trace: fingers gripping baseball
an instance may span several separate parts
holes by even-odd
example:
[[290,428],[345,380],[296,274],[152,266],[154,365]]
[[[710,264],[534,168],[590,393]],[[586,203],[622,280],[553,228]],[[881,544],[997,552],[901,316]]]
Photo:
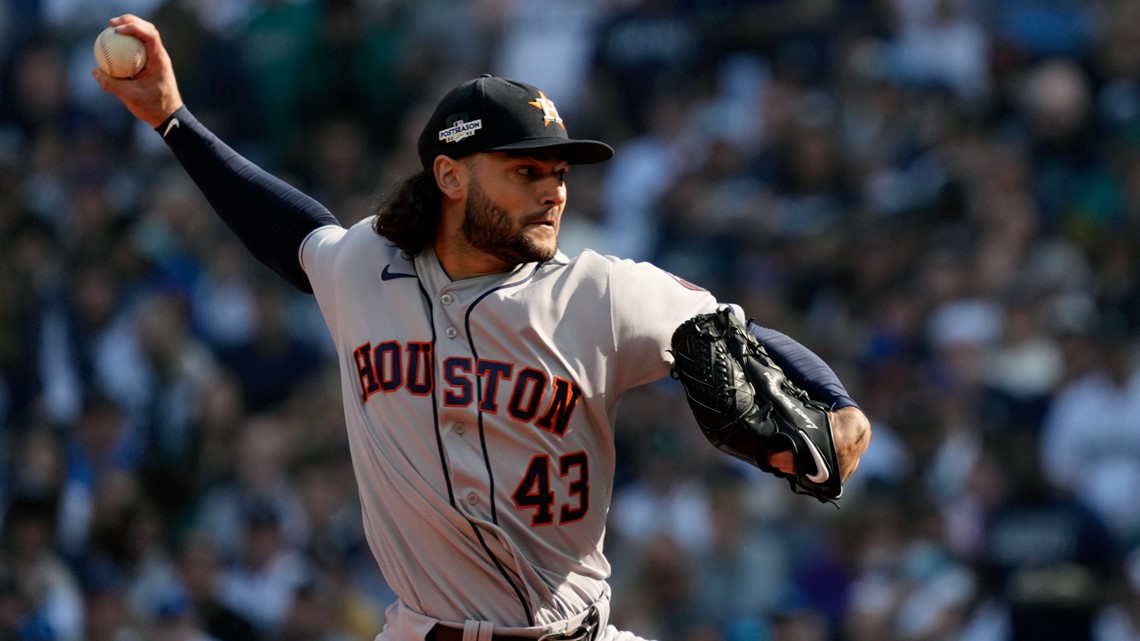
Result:
[[119,34],[132,36],[142,41],[146,49],[146,65],[131,79],[116,79],[97,67],[90,72],[102,89],[119,98],[134,116],[154,127],[160,124],[183,104],[177,85],[171,60],[162,43],[160,35],[155,25],[132,14],[127,14],[110,19],[109,23]]

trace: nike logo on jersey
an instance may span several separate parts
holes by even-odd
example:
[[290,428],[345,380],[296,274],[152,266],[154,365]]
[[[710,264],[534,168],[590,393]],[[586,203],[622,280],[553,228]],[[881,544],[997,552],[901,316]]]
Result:
[[162,134],[162,138],[166,138],[169,133],[174,129],[179,127],[181,122],[176,118],[172,118]]
[[384,267],[380,275],[382,280],[386,281],[399,278],[416,278],[415,274],[395,272],[390,272],[390,264]]

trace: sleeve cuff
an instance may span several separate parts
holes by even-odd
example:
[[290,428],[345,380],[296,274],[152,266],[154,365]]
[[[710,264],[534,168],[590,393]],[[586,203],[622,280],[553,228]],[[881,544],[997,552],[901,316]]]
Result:
[[180,130],[196,123],[196,121],[184,104],[174,112],[155,129],[164,139],[168,141],[172,139]]

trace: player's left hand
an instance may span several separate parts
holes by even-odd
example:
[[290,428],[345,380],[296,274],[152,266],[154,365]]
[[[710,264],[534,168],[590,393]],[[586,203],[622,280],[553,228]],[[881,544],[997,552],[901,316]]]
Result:
[[[854,407],[845,407],[830,414],[840,468],[841,477],[845,482],[858,467],[862,455],[869,445],[871,434],[870,422],[862,411]],[[787,474],[794,474],[794,457],[791,451],[782,451],[769,454],[767,458],[769,465]]]
[[785,451],[775,452],[768,455],[767,458],[769,465],[785,473],[790,474],[794,474],[794,458],[790,449]]
[[862,455],[869,445],[871,437],[871,428],[870,421],[862,411],[855,407],[845,407],[830,413],[832,428],[839,465],[841,478],[846,481],[857,468]]
[[[845,407],[830,414],[840,468],[841,477],[845,482],[857,468],[861,458],[869,444],[871,431],[869,421],[862,411],[854,407]],[[794,474],[794,455],[788,450],[767,455],[768,464],[786,474]]]

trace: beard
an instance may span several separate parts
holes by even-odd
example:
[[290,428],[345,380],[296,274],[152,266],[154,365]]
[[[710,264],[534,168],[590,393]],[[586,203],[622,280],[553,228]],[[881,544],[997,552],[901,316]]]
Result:
[[557,251],[557,242],[549,247],[536,242],[521,230],[516,231],[509,215],[490,200],[478,184],[473,181],[470,185],[462,229],[464,237],[471,246],[480,251],[512,265],[550,260]]

